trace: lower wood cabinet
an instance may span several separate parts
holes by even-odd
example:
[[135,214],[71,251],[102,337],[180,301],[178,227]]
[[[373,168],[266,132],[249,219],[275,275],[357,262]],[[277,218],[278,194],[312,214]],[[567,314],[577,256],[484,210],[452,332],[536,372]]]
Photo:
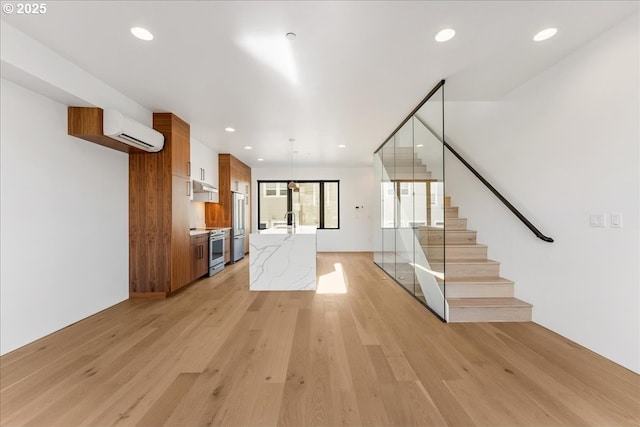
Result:
[[207,274],[208,274],[209,244],[209,234],[202,234],[204,235],[191,236],[191,281],[195,280]]

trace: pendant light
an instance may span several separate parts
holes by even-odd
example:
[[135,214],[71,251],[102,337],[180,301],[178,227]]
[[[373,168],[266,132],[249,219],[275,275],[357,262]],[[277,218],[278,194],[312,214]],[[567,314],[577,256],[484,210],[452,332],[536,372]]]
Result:
[[294,145],[295,139],[292,138],[288,140],[291,144],[291,180],[288,184],[288,189],[295,191],[293,192],[297,192],[299,191],[299,187],[297,183],[295,182],[294,167],[294,154],[296,153],[294,150]]

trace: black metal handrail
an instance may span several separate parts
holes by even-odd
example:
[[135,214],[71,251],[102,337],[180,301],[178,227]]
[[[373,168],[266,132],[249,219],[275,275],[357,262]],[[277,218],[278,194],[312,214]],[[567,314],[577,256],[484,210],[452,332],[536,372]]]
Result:
[[386,143],[410,120],[428,100],[446,83],[444,79],[440,81],[414,109],[398,126],[384,141],[374,152],[374,154],[381,150]]
[[472,166],[449,144],[441,137],[421,118],[416,113],[415,118],[430,132],[466,167],[516,216],[521,221],[540,239],[546,242],[554,242],[554,239],[543,234],[516,208],[499,192]]

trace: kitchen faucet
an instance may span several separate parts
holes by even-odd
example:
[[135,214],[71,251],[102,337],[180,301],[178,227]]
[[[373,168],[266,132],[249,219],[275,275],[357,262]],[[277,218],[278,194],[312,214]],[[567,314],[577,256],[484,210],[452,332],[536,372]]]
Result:
[[285,213],[284,218],[285,219],[288,221],[288,216],[291,215],[292,215],[292,224],[294,229],[296,228],[295,221],[295,212],[293,211],[289,211]]

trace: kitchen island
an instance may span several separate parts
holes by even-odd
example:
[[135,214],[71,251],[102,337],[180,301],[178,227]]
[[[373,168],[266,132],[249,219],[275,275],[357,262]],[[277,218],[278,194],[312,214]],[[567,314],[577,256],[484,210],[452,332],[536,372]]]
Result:
[[250,249],[249,253],[250,263],[250,283],[249,290],[254,291],[279,291],[316,290],[316,226],[310,226],[286,227],[280,226],[250,234]]

